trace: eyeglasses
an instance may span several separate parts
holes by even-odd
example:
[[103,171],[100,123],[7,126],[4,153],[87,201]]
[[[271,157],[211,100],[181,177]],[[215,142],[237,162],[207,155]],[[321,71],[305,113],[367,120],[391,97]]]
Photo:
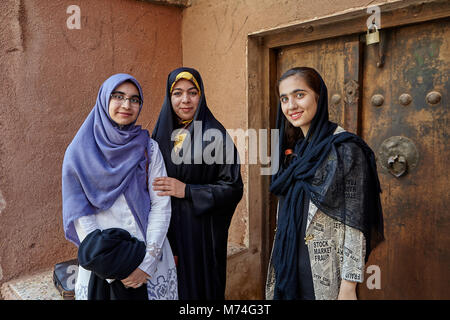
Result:
[[129,100],[131,105],[135,107],[140,106],[141,102],[141,100],[139,97],[135,97],[127,98],[125,95],[117,93],[113,93],[112,95],[111,93],[111,97],[115,103],[119,103],[122,104]]

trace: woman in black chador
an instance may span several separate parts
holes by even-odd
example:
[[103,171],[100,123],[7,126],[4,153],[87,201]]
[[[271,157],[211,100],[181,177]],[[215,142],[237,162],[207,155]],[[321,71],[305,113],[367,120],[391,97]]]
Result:
[[328,120],[328,97],[326,85],[319,74],[313,69],[305,67],[289,69],[281,77],[278,83],[280,101],[278,110],[277,127],[280,131],[280,171],[273,177],[270,191],[279,197],[277,228],[269,270],[266,292],[266,298],[273,299],[356,299],[356,284],[363,281],[365,263],[372,249],[384,238],[380,190],[374,154],[363,140]]
[[165,161],[168,177],[154,179],[153,188],[161,195],[170,195],[172,199],[172,216],[168,236],[177,260],[177,265],[179,298],[184,300],[203,299],[224,299],[226,276],[227,244],[228,230],[232,216],[243,194],[243,187],[236,149],[221,123],[214,118],[207,105],[202,80],[198,72],[190,68],[180,68],[171,72],[168,77],[165,99],[152,137],[158,142]]

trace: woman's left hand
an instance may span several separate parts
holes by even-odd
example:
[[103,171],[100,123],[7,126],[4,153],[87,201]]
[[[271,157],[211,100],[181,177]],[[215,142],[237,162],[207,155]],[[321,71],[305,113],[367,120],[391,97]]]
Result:
[[159,196],[173,196],[179,198],[184,198],[185,196],[185,187],[186,185],[182,182],[174,178],[166,177],[159,177],[154,179],[153,183],[153,187],[154,191],[161,191],[156,194]]
[[136,268],[128,277],[120,281],[127,287],[137,288],[141,286],[142,284],[146,283],[150,276],[142,270],[140,268]]
[[337,300],[357,300],[356,289],[357,282],[351,282],[353,281],[342,280]]

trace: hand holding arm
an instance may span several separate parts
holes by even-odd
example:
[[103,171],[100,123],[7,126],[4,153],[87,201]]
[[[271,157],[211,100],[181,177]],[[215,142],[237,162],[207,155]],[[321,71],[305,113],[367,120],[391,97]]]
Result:
[[185,198],[185,190],[186,184],[174,178],[166,177],[158,177],[153,180],[152,186],[154,191],[160,191],[156,194],[159,196],[173,196],[179,198]]

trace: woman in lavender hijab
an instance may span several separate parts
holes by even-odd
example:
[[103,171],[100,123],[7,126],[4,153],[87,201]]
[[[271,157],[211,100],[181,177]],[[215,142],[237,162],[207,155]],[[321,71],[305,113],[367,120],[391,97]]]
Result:
[[[136,299],[137,297],[151,299],[178,299],[176,269],[170,245],[166,237],[171,215],[171,204],[169,196],[159,196],[148,186],[152,184],[154,177],[167,176],[165,165],[157,142],[150,138],[148,131],[135,124],[143,105],[143,96],[141,87],[135,78],[126,74],[115,74],[106,80],[100,88],[95,105],[68,147],[65,154],[62,171],[63,222],[65,237],[79,247],[78,256],[80,263],[75,289],[76,299]],[[111,257],[107,252],[118,252],[116,256]]]

